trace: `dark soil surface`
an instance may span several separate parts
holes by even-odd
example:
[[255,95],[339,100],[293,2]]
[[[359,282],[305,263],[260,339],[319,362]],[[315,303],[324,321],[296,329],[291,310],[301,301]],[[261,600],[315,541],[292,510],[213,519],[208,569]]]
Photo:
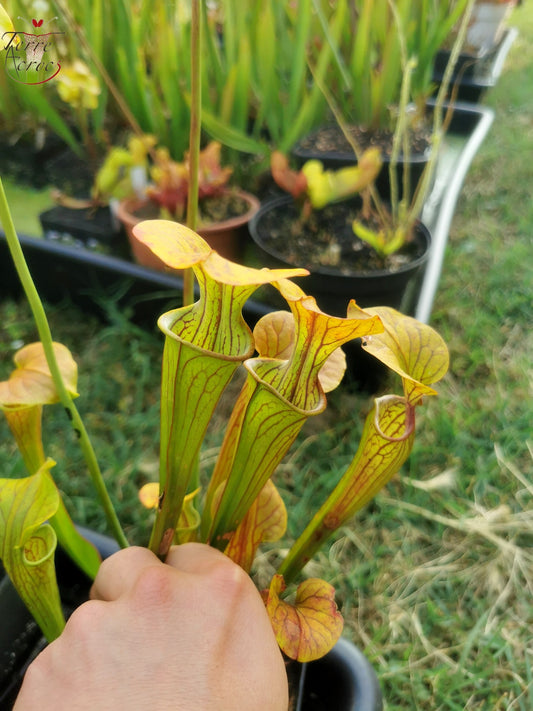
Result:
[[[244,215],[250,208],[249,203],[239,195],[231,192],[218,196],[214,196],[200,200],[199,205],[199,218],[198,222],[199,226],[217,223]],[[144,219],[158,219],[160,216],[160,208],[155,202],[151,202],[136,211],[136,215]]]
[[249,203],[237,194],[229,193],[213,198],[208,198],[201,200],[199,204],[200,214],[200,222],[209,223],[215,223],[219,222],[243,215],[250,209]]
[[[342,153],[353,154],[353,149],[339,126],[333,124],[324,127],[306,137],[298,144],[304,151],[311,151],[315,150],[319,153]],[[348,132],[356,144],[363,150],[374,147],[379,148],[386,160],[390,155],[392,146],[392,132],[385,130],[372,130],[357,126],[348,126]],[[411,158],[415,156],[425,156],[429,150],[430,128],[422,125],[418,130],[411,132],[410,145]]]
[[262,213],[258,227],[259,235],[267,250],[292,265],[307,268],[311,271],[337,272],[348,275],[352,273],[368,273],[382,270],[396,271],[422,255],[424,249],[416,240],[407,244],[395,254],[381,259],[370,246],[355,236],[352,227],[353,220],[359,217],[360,201],[346,201],[313,212],[308,220],[302,224],[298,209],[293,203],[283,203],[271,211]]

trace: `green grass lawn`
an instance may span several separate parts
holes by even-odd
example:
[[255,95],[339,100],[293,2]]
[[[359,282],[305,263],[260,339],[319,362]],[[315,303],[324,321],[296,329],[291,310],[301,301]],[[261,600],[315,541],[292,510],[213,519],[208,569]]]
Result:
[[[334,583],[346,622],[345,633],[363,648],[376,667],[383,686],[386,709],[528,711],[533,707],[533,588],[532,365],[533,339],[530,326],[533,289],[531,167],[533,36],[533,6],[526,2],[511,18],[520,31],[499,82],[485,100],[496,111],[496,120],[468,175],[451,231],[442,277],[431,322],[447,340],[451,355],[451,370],[439,387],[439,396],[420,408],[417,443],[404,470],[308,569]],[[157,478],[158,392],[162,337],[140,330],[118,317],[108,327],[66,304],[48,309],[54,337],[69,346],[80,364],[79,408],[94,439],[105,476],[131,541],[146,542],[150,518],[139,508],[136,491],[141,484]],[[362,425],[362,414],[369,406],[369,398],[341,389],[330,396],[330,408],[308,425],[279,472],[280,489],[291,513],[290,536],[295,536],[342,471]],[[49,455],[57,461],[57,478],[75,520],[106,530],[65,417],[59,407],[44,420]],[[0,378],[6,377],[14,348],[36,337],[27,306],[7,301],[0,303]],[[3,421],[0,425],[0,465],[5,476],[23,474]],[[260,558],[256,575],[266,581],[275,555],[275,548]],[[221,433],[213,429],[201,465],[208,470]]]
[[41,236],[42,230],[38,216],[41,212],[52,207],[52,200],[49,189],[38,190],[19,186],[8,178],[3,179],[4,189],[9,203],[12,208],[12,215],[13,221],[19,234],[34,236]]
[[348,558],[361,559],[361,544],[365,546],[369,566],[373,555],[376,559],[369,581],[354,586],[354,635],[373,657],[380,671],[389,709],[528,709],[533,707],[531,627],[533,620],[533,529],[532,424],[533,420],[531,355],[533,342],[530,325],[533,290],[531,171],[531,130],[533,97],[529,89],[533,60],[533,8],[527,3],[512,16],[521,33],[510,54],[498,86],[487,96],[486,103],[494,108],[497,118],[467,177],[452,229],[432,322],[448,342],[451,355],[451,371],[440,387],[440,399],[427,404],[420,434],[405,474],[377,499],[373,513],[360,517],[356,543],[347,538],[345,551],[339,543],[338,568],[348,567]]

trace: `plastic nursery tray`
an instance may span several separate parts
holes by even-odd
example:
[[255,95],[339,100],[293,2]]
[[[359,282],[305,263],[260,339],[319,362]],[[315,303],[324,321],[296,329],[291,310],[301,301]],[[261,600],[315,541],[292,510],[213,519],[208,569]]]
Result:
[[[508,53],[518,34],[518,29],[509,27],[504,33],[500,41],[494,48],[478,58],[461,55],[452,79],[450,91],[457,90],[456,99],[459,101],[476,103],[482,99],[487,90],[495,86],[501,74]],[[432,79],[437,88],[442,83],[446,62],[443,57],[437,59]],[[462,66],[464,71],[459,71]]]
[[91,247],[100,244],[108,248],[115,248],[120,245],[122,235],[120,227],[116,225],[112,217],[109,207],[103,207],[75,209],[68,208],[61,205],[57,205],[38,215],[45,238],[62,240],[65,235],[71,238],[70,242],[79,241],[84,246]]
[[[67,245],[57,241],[21,235],[19,239],[33,279],[42,298],[52,303],[70,300],[83,309],[105,318],[104,302],[111,300],[117,306],[128,310],[133,321],[145,327],[154,328],[159,315],[166,310],[180,306],[182,301],[183,279],[178,276],[142,267],[126,259],[109,256],[76,245]],[[0,299],[3,295],[18,296],[21,292],[21,287],[11,259],[4,233],[0,229]],[[251,327],[263,315],[271,309],[266,305],[252,303],[250,307],[245,307],[244,314]]]

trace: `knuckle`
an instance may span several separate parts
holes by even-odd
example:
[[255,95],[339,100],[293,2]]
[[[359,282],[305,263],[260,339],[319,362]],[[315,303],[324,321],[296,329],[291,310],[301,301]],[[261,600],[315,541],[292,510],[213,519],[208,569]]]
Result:
[[132,589],[132,596],[136,604],[142,607],[147,607],[160,606],[173,601],[175,593],[175,572],[169,566],[161,565],[153,565],[145,568],[140,572]]
[[210,573],[211,581],[212,586],[229,599],[241,598],[252,590],[255,592],[255,588],[248,574],[239,566],[228,558],[216,561],[212,566]]
[[102,624],[102,619],[105,612],[105,603],[95,600],[89,600],[81,605],[73,611],[68,620],[63,635],[68,638],[71,634],[75,638],[84,638],[87,634],[92,633]]

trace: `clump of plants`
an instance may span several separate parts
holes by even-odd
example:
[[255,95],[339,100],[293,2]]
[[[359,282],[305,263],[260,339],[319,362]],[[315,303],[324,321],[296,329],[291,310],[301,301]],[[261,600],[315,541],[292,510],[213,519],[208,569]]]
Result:
[[[172,159],[166,147],[156,145],[155,136],[144,135],[130,137],[126,149],[119,146],[110,149],[96,176],[92,191],[92,202],[98,204],[106,204],[137,196],[140,200],[147,199],[152,206],[156,217],[184,222],[187,220],[187,208],[190,190],[191,172],[189,153],[185,154],[184,160],[180,162]],[[199,152],[198,163],[198,199],[200,208],[213,198],[220,198],[228,191],[228,183],[234,168],[221,165],[221,144],[212,140]]]
[[[263,596],[280,647],[289,657],[303,661],[318,658],[332,648],[342,631],[342,618],[335,605],[335,590],[327,581],[305,578],[305,567],[316,551],[397,473],[409,455],[415,436],[416,411],[426,397],[437,394],[432,386],[447,372],[448,354],[443,340],[432,328],[389,308],[360,309],[352,300],[343,319],[328,315],[290,278],[307,274],[304,269],[252,269],[221,258],[198,234],[172,220],[145,221],[134,227],[138,238],[171,268],[192,269],[199,285],[199,300],[163,314],[157,322],[165,337],[162,370],[159,482],[157,486],[155,523],[148,545],[163,561],[171,545],[191,540],[203,541],[221,550],[249,572],[262,541],[278,540],[286,530],[287,512],[275,484],[275,471],[306,421],[326,409],[326,393],[339,385],[346,365],[340,346],[356,337],[364,340],[362,347],[400,375],[402,392],[377,398],[367,418],[357,451],[342,477],[288,551]],[[0,479],[0,553],[4,567],[49,640],[59,636],[64,624],[53,560],[57,543],[92,577],[99,567],[99,556],[74,527],[53,477],[54,462],[48,458],[41,434],[43,406],[59,402],[67,411],[112,531],[121,546],[128,545],[105,486],[89,436],[74,402],[77,395],[77,367],[65,345],[55,344],[20,248],[0,183],[0,216],[14,261],[34,313],[40,339],[17,352],[13,374],[0,385],[0,402],[29,474],[19,479]],[[236,400],[216,462],[207,482],[199,479],[198,460],[204,436],[220,396],[241,367],[247,377]],[[271,284],[285,298],[289,309],[268,314],[251,331],[241,315],[244,303],[260,285]]]
[[[155,153],[154,164],[150,172],[153,184],[149,185],[146,191],[148,198],[159,206],[161,218],[172,219],[182,222],[186,221],[186,213],[189,189],[190,167],[188,153],[181,163],[172,160],[167,148],[159,148]],[[198,199],[201,206],[203,200],[222,196],[226,188],[233,171],[230,166],[222,167],[220,162],[221,150],[221,143],[212,141],[199,153],[198,174]]]
[[[353,221],[354,243],[361,241],[372,249],[381,270],[390,259],[413,241],[416,225],[432,185],[443,140],[453,112],[453,102],[447,102],[453,71],[467,32],[474,0],[459,0],[435,5],[424,1],[394,3],[389,0],[360,0],[349,10],[347,3],[339,3],[336,10],[345,12],[347,29],[335,41],[331,32],[323,40],[332,44],[334,61],[331,66],[331,74],[325,79],[313,71],[313,77],[325,97],[336,123],[331,129],[343,145],[342,150],[336,142],[333,152],[345,153],[344,161],[362,162],[367,144],[379,146],[387,172],[387,191],[378,188],[374,180],[366,186],[361,208]],[[452,29],[456,29],[453,46],[443,79],[433,105],[428,109],[427,101],[433,90],[431,71],[435,54]],[[410,161],[418,135],[424,136],[427,161],[421,176],[414,181],[410,171]],[[312,136],[305,148],[314,148]]]
[[[376,31],[381,19],[372,14],[372,3],[364,1],[358,9],[357,21],[359,29],[370,23],[380,41],[384,41],[391,53],[386,52],[387,64],[398,79],[398,91],[395,95],[393,111],[388,103],[386,107],[392,127],[387,157],[382,146],[366,148],[356,139],[348,119],[349,112],[346,106],[337,100],[319,76],[315,77],[336,121],[335,128],[350,148],[344,160],[350,162],[350,149],[354,164],[335,170],[325,170],[320,160],[309,160],[297,171],[291,169],[286,155],[276,151],[271,155],[271,173],[278,186],[292,195],[298,207],[300,217],[295,221],[287,218],[291,240],[287,240],[282,230],[271,222],[279,219],[279,214],[268,223],[269,243],[291,263],[304,263],[310,267],[334,267],[344,271],[369,272],[386,269],[396,270],[417,254],[414,239],[417,225],[432,184],[445,134],[453,113],[453,103],[445,104],[454,65],[465,37],[473,0],[462,0],[454,7],[453,16],[461,20],[444,78],[433,106],[431,119],[425,115],[427,95],[422,90],[420,62],[424,55],[417,56],[409,40],[413,38],[407,21],[410,11],[405,3],[395,10],[392,3],[385,2],[387,10],[387,30]],[[409,163],[414,125],[421,122],[423,117],[429,127],[430,142],[427,162],[420,178],[413,184]],[[375,84],[370,92],[379,107],[380,89],[390,85],[378,71],[369,66],[361,67],[360,45],[352,56],[352,69],[360,71]],[[360,197],[359,203],[347,206],[341,221],[334,203],[356,196]],[[379,110],[363,132],[371,135],[380,125],[382,114]],[[386,170],[388,179],[388,193],[384,195],[375,183],[379,175]],[[343,45],[337,44],[335,56],[342,56]],[[413,93],[425,100],[413,102]],[[347,229],[343,220],[349,218],[350,225]]]
[[271,156],[271,173],[275,183],[301,204],[302,221],[307,219],[313,210],[319,210],[330,204],[341,201],[359,194],[363,196],[364,203],[368,204],[368,194],[367,189],[374,181],[381,169],[382,163],[379,149],[372,148],[365,151],[357,165],[350,166],[334,170],[324,170],[323,164],[318,160],[308,160],[299,171],[291,169],[286,155],[278,151],[274,151]]
[[[172,220],[147,220],[133,227],[136,237],[168,266],[196,277],[200,297],[194,302],[189,285],[184,287],[183,305],[162,315],[157,322],[165,337],[162,366],[159,480],[155,496],[156,515],[148,547],[164,561],[171,546],[195,539],[218,548],[251,573],[254,559],[262,541],[276,541],[286,532],[287,512],[275,484],[275,472],[306,421],[327,408],[326,394],[340,384],[346,366],[341,346],[352,339],[362,339],[362,347],[401,376],[402,392],[377,398],[365,424],[359,445],[345,472],[280,563],[268,587],[262,593],[280,648],[291,658],[306,662],[327,654],[342,633],[343,621],[335,603],[335,591],[327,581],[305,577],[305,566],[320,547],[395,475],[409,456],[415,436],[416,411],[448,368],[448,351],[442,338],[430,327],[387,307],[362,310],[351,300],[344,318],[328,315],[291,278],[307,275],[306,269],[256,269],[239,265],[220,256],[192,229]],[[74,527],[52,475],[54,464],[47,456],[41,433],[42,406],[57,403],[65,408],[113,535],[122,547],[129,545],[106,488],[91,439],[77,408],[77,367],[66,346],[55,343],[17,238],[0,181],[0,216],[14,264],[34,314],[40,339],[17,352],[14,372],[0,386],[0,407],[6,416],[29,475],[19,479],[0,479],[0,556],[7,572],[49,641],[57,637],[65,626],[54,565],[57,543],[92,578],[98,570],[99,555]],[[203,439],[220,397],[238,370],[243,368],[247,376],[234,405],[214,468],[206,481],[200,480],[198,462]],[[242,316],[243,305],[256,289],[269,284],[283,296],[289,309],[266,314],[251,331]],[[164,189],[157,195],[166,209],[180,209],[184,175],[161,153],[156,173]],[[192,110],[187,218],[193,228],[199,187],[199,109]],[[217,152],[211,148],[203,173],[210,190],[217,190],[229,174],[211,163]],[[307,174],[308,185],[323,187],[306,191],[312,200],[319,200],[330,179],[316,171]],[[193,73],[198,81],[199,38],[193,34]],[[198,29],[198,3],[193,3],[194,26]],[[193,83],[193,108],[199,100],[197,83]],[[334,187],[343,192],[346,175]],[[361,182],[363,168],[356,169]]]

